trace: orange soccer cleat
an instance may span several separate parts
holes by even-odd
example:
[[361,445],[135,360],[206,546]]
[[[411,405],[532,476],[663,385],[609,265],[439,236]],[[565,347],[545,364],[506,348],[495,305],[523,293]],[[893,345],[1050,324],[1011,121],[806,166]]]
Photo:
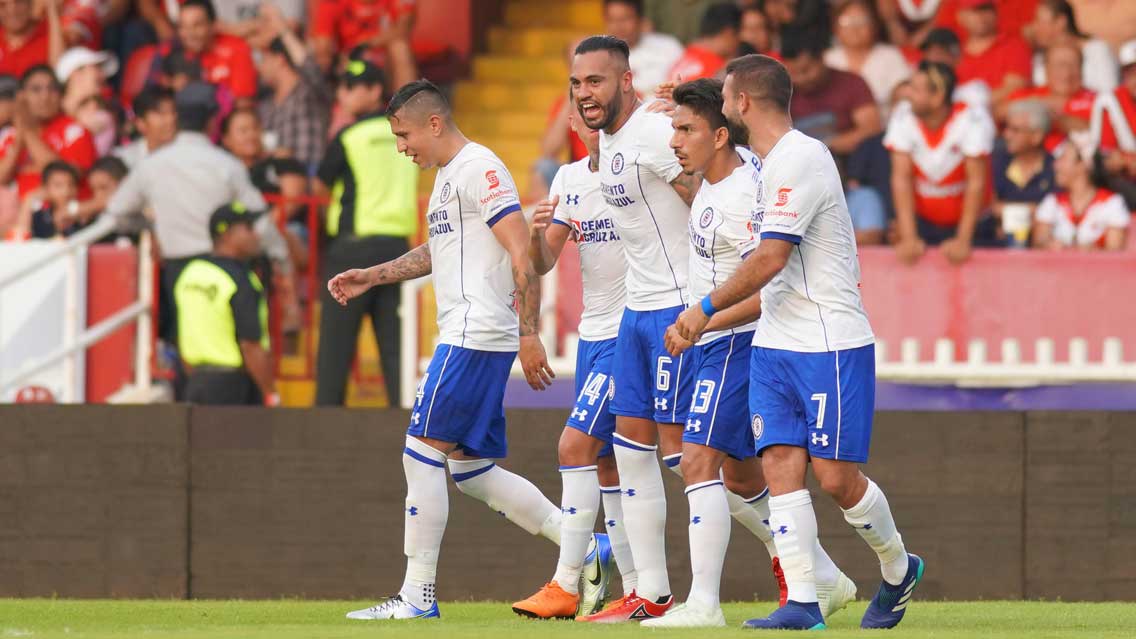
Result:
[[665,602],[659,603],[646,600],[632,592],[601,611],[585,617],[577,617],[577,621],[597,623],[618,623],[630,621],[639,621],[652,618],[660,617],[675,604],[673,596],[668,596]]
[[566,593],[556,581],[551,581],[527,599],[514,603],[512,607],[513,611],[519,615],[537,619],[567,619],[574,618],[579,602],[579,594]]

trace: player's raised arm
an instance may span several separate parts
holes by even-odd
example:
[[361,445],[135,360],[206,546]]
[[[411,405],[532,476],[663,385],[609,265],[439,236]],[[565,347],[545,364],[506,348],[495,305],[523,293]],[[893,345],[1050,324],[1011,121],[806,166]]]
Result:
[[553,269],[570,234],[570,227],[554,220],[555,211],[560,199],[554,188],[554,194],[547,199],[540,202],[535,209],[530,230],[529,257],[537,274],[543,276]]
[[432,270],[432,261],[428,244],[422,244],[396,259],[364,269],[351,269],[334,276],[328,283],[328,289],[333,298],[341,305],[346,305],[348,301],[361,295],[372,287],[376,286],[396,283],[429,275]]
[[527,381],[534,390],[543,390],[549,386],[555,375],[548,363],[543,345],[538,334],[541,292],[540,279],[529,257],[529,232],[522,215],[517,211],[503,217],[493,225],[492,230],[498,241],[509,253],[516,287],[516,297],[519,316],[520,348],[519,356]]

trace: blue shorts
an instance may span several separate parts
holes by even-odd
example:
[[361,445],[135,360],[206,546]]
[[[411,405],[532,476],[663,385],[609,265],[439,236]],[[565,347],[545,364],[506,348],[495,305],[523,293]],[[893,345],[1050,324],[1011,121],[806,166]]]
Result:
[[664,424],[679,424],[684,422],[689,409],[693,375],[687,362],[690,356],[685,353],[673,358],[664,347],[665,331],[686,307],[676,306],[671,308],[648,311],[624,310],[617,339],[613,373],[616,382],[615,393],[610,409],[613,414],[648,419]]
[[577,396],[575,404],[567,422],[566,426],[580,431],[605,443],[597,456],[602,457],[613,454],[612,438],[615,428],[615,417],[609,410],[610,401],[613,394],[614,384],[612,377],[612,366],[616,348],[616,338],[599,341],[579,341],[576,361],[575,388]]
[[867,461],[870,445],[875,394],[875,363],[874,344],[853,349],[829,352],[805,353],[759,347],[752,348],[749,404],[758,451],[773,445],[787,445],[807,449],[812,457],[862,463]]
[[426,372],[418,384],[415,400],[407,435],[425,437],[458,444],[459,450],[476,457],[503,458],[507,455],[506,426],[503,402],[506,385],[516,353],[473,350],[441,343],[436,349]]
[[748,395],[750,364],[749,354],[753,331],[718,337],[712,342],[691,348],[691,362],[694,372],[694,389],[689,413],[683,435],[683,442],[711,447],[740,460],[754,457],[757,452],[748,409]]

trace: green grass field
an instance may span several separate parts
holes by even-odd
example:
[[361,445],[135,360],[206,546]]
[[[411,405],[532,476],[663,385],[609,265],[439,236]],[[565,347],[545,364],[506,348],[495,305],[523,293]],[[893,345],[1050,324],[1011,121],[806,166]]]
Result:
[[[17,637],[118,638],[268,638],[281,639],[391,637],[479,639],[589,637],[692,636],[692,631],[653,631],[632,625],[595,626],[566,621],[535,622],[518,619],[504,603],[451,603],[442,605],[443,620],[393,623],[352,621],[342,618],[346,610],[366,606],[369,602],[256,601],[97,601],[0,599],[0,638]],[[973,637],[1009,638],[1136,637],[1136,605],[1117,603],[1091,604],[1022,602],[915,602],[900,628],[886,634],[888,638]],[[770,604],[728,604],[724,610],[731,628],[696,632],[699,637],[753,637],[756,633],[737,628],[743,619],[770,611]],[[833,617],[825,637],[864,637],[857,624],[866,602],[860,601]]]

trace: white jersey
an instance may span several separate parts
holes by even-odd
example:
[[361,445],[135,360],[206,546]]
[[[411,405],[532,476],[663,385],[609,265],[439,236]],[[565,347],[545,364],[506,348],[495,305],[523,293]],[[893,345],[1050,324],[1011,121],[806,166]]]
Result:
[[660,113],[649,113],[641,105],[615,134],[600,133],[600,173],[602,194],[611,210],[626,253],[628,272],[626,280],[628,308],[637,311],[655,310],[684,305],[686,301],[688,255],[687,221],[690,209],[670,184],[683,172],[669,144],[673,131],[669,117]]
[[583,311],[578,329],[579,337],[590,342],[616,338],[626,302],[625,278],[627,267],[621,240],[613,222],[611,211],[601,195],[599,173],[590,171],[589,158],[585,158],[560,167],[552,182],[549,198],[560,197],[554,215],[554,222],[568,226],[579,248],[583,293]]
[[783,270],[761,290],[762,313],[753,342],[755,346],[801,352],[822,352],[850,349],[872,344],[874,338],[860,295],[860,273],[855,238],[839,174],[830,152],[824,144],[794,129],[782,137],[763,160],[763,197],[764,205],[761,238],[787,240],[797,245]]
[[1067,192],[1051,193],[1044,198],[1038,206],[1035,221],[1051,225],[1054,238],[1067,247],[1103,247],[1107,231],[1114,228],[1127,229],[1131,218],[1130,213],[1121,196],[1105,189],[1099,189],[1089,204],[1080,216],[1076,215]]
[[484,146],[472,142],[465,145],[448,164],[439,168],[429,203],[427,218],[432,266],[432,279],[436,297],[440,343],[484,351],[516,351],[519,347],[519,323],[514,307],[515,286],[510,257],[490,228],[507,214],[520,210],[517,189],[510,174],[499,158]]
[[[691,245],[689,273],[689,304],[694,305],[733,275],[744,259],[757,245],[753,220],[760,218],[760,204],[757,200],[760,181],[760,160],[749,151],[738,147],[737,152],[744,162],[728,176],[713,185],[704,179],[693,202],[689,220],[689,233]],[[725,335],[755,330],[756,322],[731,329],[705,333],[698,344],[704,344]]]

